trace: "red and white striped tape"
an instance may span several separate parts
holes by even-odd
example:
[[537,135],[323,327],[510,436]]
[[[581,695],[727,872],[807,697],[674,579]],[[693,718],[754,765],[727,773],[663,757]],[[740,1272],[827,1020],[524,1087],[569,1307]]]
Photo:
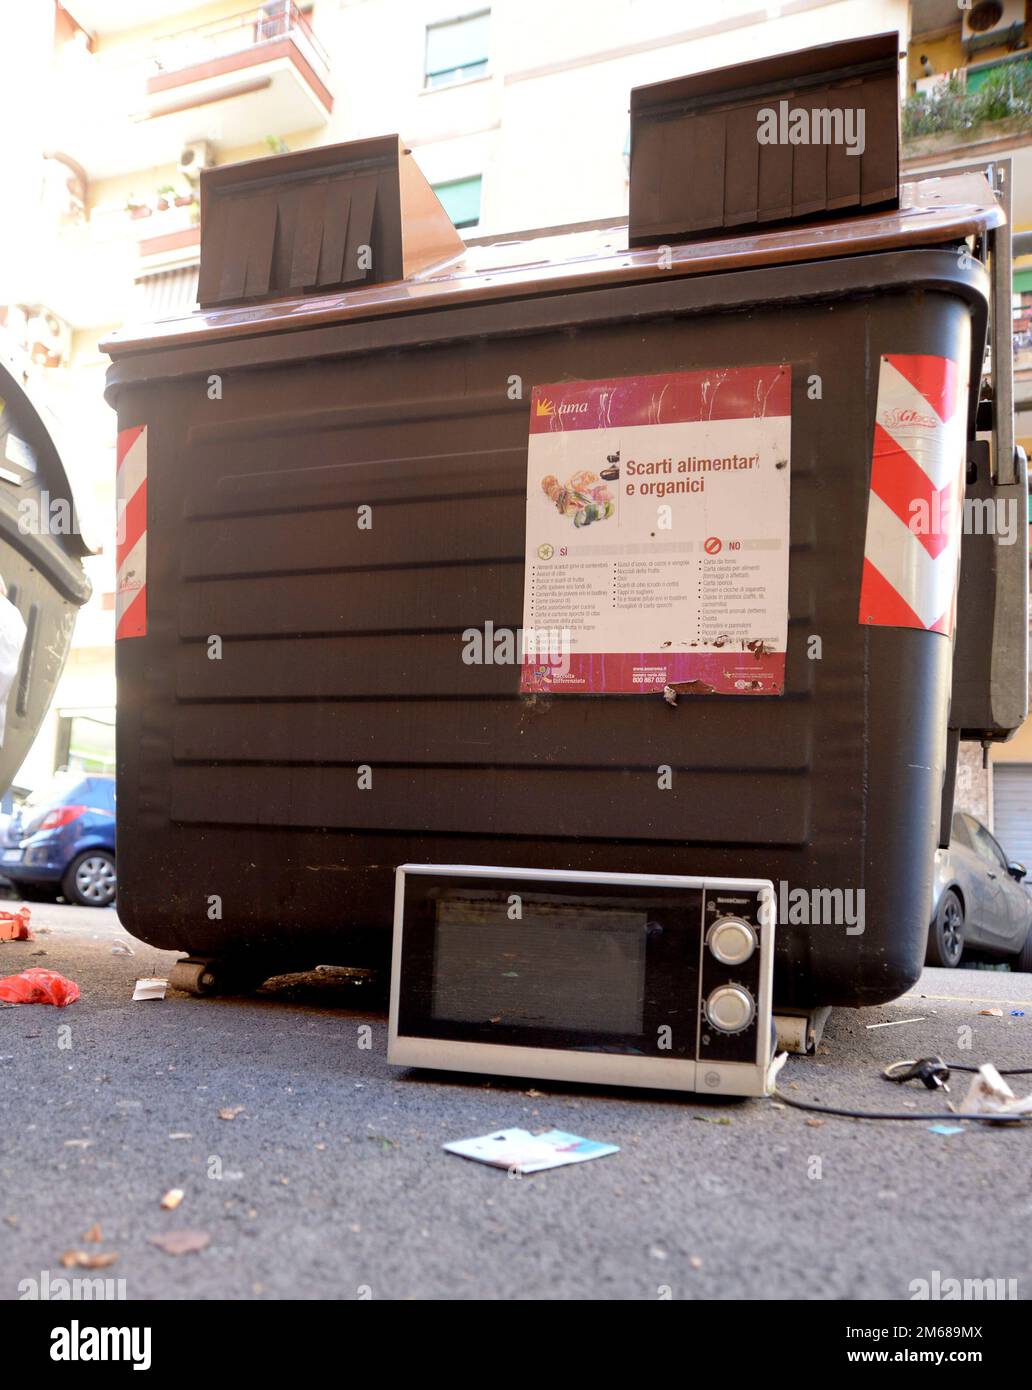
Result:
[[116,547],[116,639],[146,635],[147,463],[147,426],[137,426],[119,431],[117,439],[117,469],[116,492],[118,527]]
[[915,628],[951,635],[954,627],[965,475],[966,378],[953,360],[933,355],[886,355],[881,358],[859,618],[865,624]]

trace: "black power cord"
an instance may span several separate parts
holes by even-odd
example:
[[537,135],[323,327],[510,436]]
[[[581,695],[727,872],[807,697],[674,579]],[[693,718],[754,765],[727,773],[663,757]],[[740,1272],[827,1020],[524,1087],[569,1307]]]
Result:
[[[1032,1068],[1017,1068],[1005,1069],[997,1068],[997,1072],[1001,1076],[1020,1075],[1032,1075]],[[947,1063],[949,1070],[976,1073],[980,1070],[980,1067],[954,1063]]]
[[[844,1107],[827,1106],[791,1097],[775,1086],[771,1097],[791,1107],[813,1113],[856,1119],[914,1121],[947,1121],[970,1120],[983,1123],[1019,1123],[1032,1120],[1032,1114],[1011,1115],[1003,1114],[977,1114],[954,1111],[940,1112],[889,1112],[856,1110]],[[906,1079],[920,1079],[932,1090],[943,1084],[950,1071],[977,1073],[981,1068],[965,1064],[944,1063],[940,1057],[894,1063],[881,1073],[887,1079],[898,1083]],[[1032,1068],[997,1069],[1000,1076],[1032,1075]],[[904,1067],[911,1069],[909,1073],[898,1076],[888,1074],[895,1069]]]

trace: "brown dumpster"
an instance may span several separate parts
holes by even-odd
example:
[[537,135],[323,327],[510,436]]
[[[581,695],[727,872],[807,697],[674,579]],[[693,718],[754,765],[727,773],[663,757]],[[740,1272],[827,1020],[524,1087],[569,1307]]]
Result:
[[[130,931],[156,946],[189,951],[197,989],[249,983],[284,967],[388,961],[394,869],[401,863],[471,864],[773,879],[779,888],[774,1002],[791,1007],[884,1001],[909,986],[922,962],[949,753],[959,523],[936,520],[931,540],[909,529],[892,484],[908,457],[961,497],[987,330],[986,245],[1005,219],[984,177],[968,174],[902,185],[899,205],[797,225],[630,247],[626,224],[564,229],[456,248],[393,136],[206,173],[201,311],[113,337],[108,392],[137,482],[145,479],[145,569],[117,641],[119,912]],[[559,663],[518,646],[538,626],[573,636]],[[981,562],[964,571],[969,587],[989,572]]]

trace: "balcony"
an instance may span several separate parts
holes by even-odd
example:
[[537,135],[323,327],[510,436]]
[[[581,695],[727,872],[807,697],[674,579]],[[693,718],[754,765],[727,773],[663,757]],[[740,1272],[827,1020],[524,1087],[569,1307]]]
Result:
[[902,169],[905,177],[917,171],[928,171],[1003,157],[1011,160],[1012,221],[1017,227],[1032,223],[1032,63],[1025,54],[1007,60],[960,70],[944,78],[930,91],[914,95],[904,103],[902,121]]
[[63,54],[57,88],[62,94],[52,123],[51,146],[72,155],[92,179],[175,163],[184,145],[203,139],[214,143],[218,150],[234,149],[319,128],[327,123],[333,106],[328,55],[293,0],[268,0],[262,5],[222,19],[155,39],[145,50],[93,54],[78,52]]
[[[187,102],[223,100],[235,93],[240,76],[260,79],[265,90],[275,82],[268,65],[284,62],[295,71],[310,97],[322,104],[325,119],[332,109],[332,97],[328,87],[329,59],[306,20],[292,0],[268,0],[266,4],[252,10],[163,38],[155,45],[150,61],[156,70],[146,83],[151,118],[174,111]],[[286,133],[278,128],[273,134]]]
[[930,92],[914,95],[903,106],[903,150],[905,162],[964,153],[970,155],[975,147],[1016,140],[1020,142],[1032,140],[1032,64],[1022,62],[1007,64],[976,87],[967,85],[962,71],[953,75]]

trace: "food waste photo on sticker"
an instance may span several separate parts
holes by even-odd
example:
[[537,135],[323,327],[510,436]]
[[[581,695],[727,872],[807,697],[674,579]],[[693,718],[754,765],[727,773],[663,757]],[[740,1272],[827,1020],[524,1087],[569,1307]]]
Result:
[[575,527],[579,528],[613,516],[616,509],[616,498],[608,485],[619,480],[619,451],[607,456],[606,466],[597,474],[585,468],[577,472],[563,485],[553,473],[542,478],[541,486],[544,493],[554,504],[560,515],[572,518]]

